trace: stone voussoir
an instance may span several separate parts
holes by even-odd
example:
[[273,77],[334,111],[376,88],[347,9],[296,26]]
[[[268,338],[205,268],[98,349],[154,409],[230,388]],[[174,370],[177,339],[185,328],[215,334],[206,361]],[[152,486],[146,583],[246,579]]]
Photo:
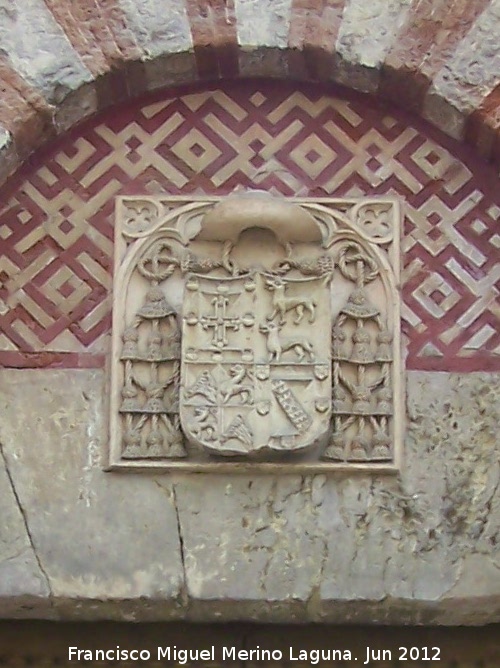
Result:
[[[167,8],[156,0],[114,0],[100,7],[90,6],[83,12],[68,4],[37,0],[28,4],[16,1],[10,11],[1,15],[0,35],[9,66],[33,91],[37,91],[53,111],[55,132],[59,134],[107,105],[160,87],[191,83],[200,79],[250,76],[325,81],[333,79],[349,87],[396,100],[420,114],[450,136],[473,143],[482,155],[493,160],[499,159],[498,124],[494,122],[495,114],[475,114],[498,83],[498,10],[494,2],[479,0],[450,12],[424,30],[422,10],[407,3],[336,3],[303,2],[295,0],[236,2],[233,8],[216,9],[194,0],[184,3],[170,2]],[[46,127],[34,115],[31,103],[10,105],[4,93],[0,124],[13,134],[19,161],[47,139]],[[404,41],[417,41],[418,58],[404,52]],[[9,75],[1,71],[0,78],[9,90]],[[466,129],[471,114],[473,131]],[[428,40],[428,31],[435,33],[434,40]],[[16,128],[11,127],[14,107]],[[10,174],[11,165],[0,170]],[[374,29],[373,21],[378,21],[380,29]]]

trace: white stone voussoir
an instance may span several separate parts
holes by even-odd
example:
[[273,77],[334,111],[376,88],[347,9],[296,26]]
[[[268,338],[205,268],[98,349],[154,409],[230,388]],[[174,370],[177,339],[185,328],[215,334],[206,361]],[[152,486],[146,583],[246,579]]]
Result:
[[372,0],[368,3],[364,0],[347,0],[337,38],[336,51],[339,57],[339,69],[335,76],[338,81],[353,88],[366,92],[374,92],[378,87],[379,74],[381,66],[394,41],[405,22],[411,9],[411,0]]
[[500,82],[500,51],[499,47],[500,21],[500,0],[493,0],[477,20],[460,44],[452,58],[448,60],[436,76],[425,100],[423,112],[424,117],[449,135],[459,139],[463,137],[467,117],[480,106],[482,101]]
[[32,86],[42,92],[48,101],[53,104],[60,104],[70,92],[76,90],[85,83],[92,80],[92,75],[74,49],[65,33],[42,0],[12,0],[9,4],[9,10],[0,14],[0,43],[10,62],[17,71]]
[[237,22],[238,43],[243,48],[270,47],[287,48],[292,0],[235,0],[235,11]]
[[144,59],[148,60],[166,54],[180,53],[192,49],[192,39],[185,4],[176,0],[164,0],[160,2],[156,0],[120,0],[120,5],[127,18],[128,27],[132,32],[138,44],[144,52]]

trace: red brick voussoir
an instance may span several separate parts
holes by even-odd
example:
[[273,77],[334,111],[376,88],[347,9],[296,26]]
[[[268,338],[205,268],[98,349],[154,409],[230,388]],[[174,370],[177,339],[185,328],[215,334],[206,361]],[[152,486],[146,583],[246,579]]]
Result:
[[186,0],[186,9],[190,25],[199,79],[230,78],[237,76],[239,72],[238,61],[238,49],[235,10],[233,0]]
[[313,80],[323,81],[329,79],[335,66],[335,46],[346,0],[292,0],[290,24],[288,40],[290,51],[288,60],[291,74],[298,77]]
[[466,141],[475,146],[480,154],[487,159],[492,161],[497,164],[500,164],[500,84],[483,100],[480,108],[473,112],[469,118],[466,127]]
[[93,0],[43,0],[63,30],[74,48],[81,57],[86,66],[96,77],[106,73],[111,67],[120,67],[124,62],[140,58],[142,53],[135,42],[126,24],[125,16],[116,0],[105,0],[98,3]]
[[97,98],[97,108],[101,109],[114,103],[122,101],[136,94],[142,93],[146,90],[141,59],[143,55],[127,25],[126,18],[117,0],[103,0],[98,3],[94,0],[43,0],[66,35],[72,46],[94,78]]
[[490,0],[471,0],[465,3],[445,3],[437,4],[431,0],[423,0],[413,8],[407,20],[394,41],[382,67],[380,90],[382,96],[418,113],[421,111],[426,93],[430,86],[433,78],[441,68],[449,56],[453,54],[481,12],[490,4]]
[[3,55],[0,55],[0,125],[12,135],[18,157],[22,160],[28,156],[34,148],[55,135],[55,131],[52,120],[53,108],[45,99],[20,76]]

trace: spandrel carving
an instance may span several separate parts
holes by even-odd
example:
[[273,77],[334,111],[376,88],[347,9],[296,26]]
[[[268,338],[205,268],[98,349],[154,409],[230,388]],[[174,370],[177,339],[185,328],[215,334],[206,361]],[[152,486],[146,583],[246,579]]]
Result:
[[221,470],[316,471],[351,469],[396,470],[400,456],[403,417],[402,413],[398,291],[399,219],[397,203],[387,200],[284,199],[261,192],[218,198],[122,197],[117,204],[116,254],[111,395],[110,463],[112,468],[209,471]]

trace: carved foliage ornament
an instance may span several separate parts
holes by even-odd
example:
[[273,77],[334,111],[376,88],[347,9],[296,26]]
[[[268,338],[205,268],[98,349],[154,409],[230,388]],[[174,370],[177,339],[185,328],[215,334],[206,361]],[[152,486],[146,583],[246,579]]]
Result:
[[399,204],[391,200],[283,199],[259,191],[222,198],[124,197],[117,201],[111,397],[110,468],[210,471],[233,470],[327,471],[331,469],[396,470],[399,464],[402,433],[401,375],[399,323]]

